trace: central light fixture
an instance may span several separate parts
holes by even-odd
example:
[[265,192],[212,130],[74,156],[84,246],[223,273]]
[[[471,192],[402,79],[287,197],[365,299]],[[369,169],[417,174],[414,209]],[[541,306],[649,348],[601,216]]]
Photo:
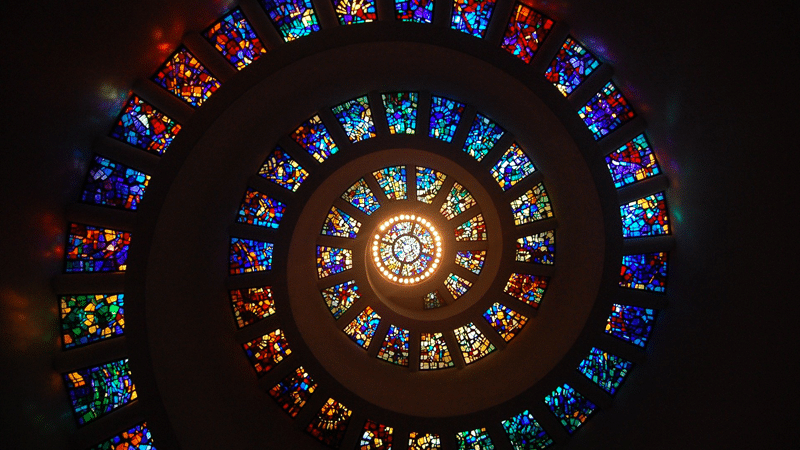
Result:
[[430,221],[421,217],[414,215],[401,214],[384,221],[377,229],[373,239],[372,252],[374,261],[378,269],[385,278],[397,283],[407,285],[418,283],[429,277],[436,269],[440,263],[442,254],[441,237]]

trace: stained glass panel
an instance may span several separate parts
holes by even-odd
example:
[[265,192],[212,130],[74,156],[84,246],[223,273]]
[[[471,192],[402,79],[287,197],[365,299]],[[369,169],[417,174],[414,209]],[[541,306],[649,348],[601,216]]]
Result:
[[231,241],[229,259],[229,272],[231,275],[271,270],[273,250],[273,244],[266,242],[234,237]]
[[453,138],[464,111],[466,105],[443,97],[432,96],[431,101],[431,110],[430,119],[429,136],[442,140],[446,142],[451,142]]
[[541,43],[546,37],[552,27],[554,22],[526,5],[518,2],[515,6],[508,24],[501,47],[520,59],[526,63],[528,63],[532,60],[539,48]]
[[524,237],[517,239],[515,260],[519,262],[525,262],[552,265],[554,264],[555,242],[555,231],[552,230]]
[[441,188],[446,177],[444,173],[439,172],[432,169],[417,166],[416,171],[416,178],[417,200],[429,204],[431,204]]
[[400,93],[382,94],[389,130],[391,134],[415,134],[418,102],[418,93],[414,92],[398,92]]
[[348,214],[333,206],[329,212],[323,224],[321,234],[325,235],[343,237],[352,239],[356,238],[362,224],[357,220]]
[[373,175],[389,200],[405,200],[407,197],[406,170],[405,166],[392,166],[373,172]]
[[317,246],[317,266],[319,279],[322,278],[351,269],[353,265],[352,250],[343,248],[338,248],[323,246]]
[[442,333],[421,333],[420,356],[420,370],[433,370],[446,368],[454,366],[449,350]]
[[574,39],[568,37],[561,47],[548,68],[545,73],[545,77],[556,86],[556,87],[564,96],[568,95],[584,81],[589,77],[600,64],[598,60]]
[[242,345],[250,362],[253,366],[258,376],[262,376],[268,372],[292,353],[286,340],[285,335],[280,328]]
[[396,19],[407,22],[428,23],[432,23],[433,10],[434,0],[395,0],[395,5]]
[[596,348],[592,348],[588,356],[582,360],[578,367],[578,370],[608,393],[613,395],[617,390],[631,368],[633,364],[622,358]]
[[143,422],[93,447],[91,450],[155,450],[152,436],[150,431],[147,427],[147,424]]
[[330,156],[338,152],[338,148],[333,140],[324,124],[317,114],[295,130],[290,136],[320,163],[324,162]]
[[409,443],[408,450],[439,450],[441,447],[441,441],[439,435],[435,434],[424,434],[415,432],[411,432],[409,436]]
[[481,428],[473,430],[460,432],[456,433],[457,448],[460,450],[494,450],[494,446],[485,428]]
[[402,366],[408,366],[409,344],[409,331],[395,326],[391,325],[377,356],[377,358]]
[[527,274],[512,273],[504,289],[504,291],[513,297],[537,309],[542,299],[548,284],[548,278],[544,277]]
[[332,0],[335,11],[341,25],[347,25],[371,22],[377,19],[375,4],[374,0]]
[[75,417],[80,425],[88,423],[136,399],[137,393],[130,372],[127,359],[123,359],[96,366],[67,373],[63,375]]
[[317,388],[317,384],[304,368],[301,366],[292,373],[270,389],[269,394],[281,407],[291,417],[295,417],[305,405],[307,401]]
[[447,289],[453,297],[455,299],[457,299],[466,293],[472,285],[472,283],[452,273],[450,273],[444,282]]
[[202,34],[237,70],[241,70],[260,57],[266,50],[240,9],[235,9],[214,24]]
[[277,229],[285,211],[285,205],[281,202],[274,199],[251,188],[247,188],[243,201],[237,214],[237,222],[268,228]]
[[443,299],[439,295],[438,291],[434,291],[427,294],[423,297],[423,309],[433,309],[445,306]]
[[557,388],[549,395],[545,397],[545,402],[556,417],[559,418],[562,424],[567,430],[571,434],[587,420],[589,416],[596,411],[597,406],[577,392],[566,383],[562,386]]
[[270,286],[265,286],[245,289],[237,289],[229,291],[235,318],[239,328],[252,324],[275,313],[275,304],[272,295],[272,291]]
[[460,214],[477,204],[477,203],[468,190],[456,182],[453,186],[439,212],[448,220],[450,220]]
[[356,449],[360,450],[392,450],[392,440],[393,428],[370,420],[367,420],[364,426],[363,433],[361,437],[359,445]]
[[259,171],[259,175],[272,182],[291,191],[296,191],[308,176],[308,172],[279,147],[276,148],[265,161]]
[[60,297],[60,304],[62,340],[65,349],[74,348],[123,334],[125,325],[124,314],[124,294],[114,294],[64,295]]
[[634,306],[614,304],[610,315],[607,320],[605,332],[626,341],[643,348],[645,346],[653,327],[655,319],[655,310]]
[[516,226],[548,218],[553,217],[553,212],[548,195],[543,184],[539,183],[520,197],[510,203]]
[[363,178],[350,187],[347,191],[343,193],[341,197],[366,214],[370,215],[381,206]]
[[476,274],[480,274],[485,261],[486,251],[474,251],[468,250],[466,251],[457,251],[455,259],[455,263],[460,266],[465,268]]
[[82,196],[83,202],[120,208],[136,210],[141,199],[144,194],[151,176],[100,156],[95,155],[93,162],[89,169],[84,185]]
[[337,319],[352,306],[353,303],[359,299],[358,288],[353,279],[344,283],[338,284],[322,290],[321,291],[322,296],[335,319]]
[[484,357],[495,350],[495,346],[478,329],[473,322],[454,330],[455,336],[460,348],[466,364],[470,364]]
[[517,183],[525,178],[535,171],[535,168],[518,144],[513,143],[491,170],[492,175],[504,191],[508,190]]
[[368,306],[343,330],[352,340],[367,350],[380,322],[381,318],[371,307]]
[[654,154],[647,139],[645,137],[643,133],[636,137],[607,156],[606,161],[613,180],[617,188],[636,182],[661,173]]
[[129,245],[131,240],[131,234],[127,232],[95,227],[87,225],[72,223],[70,227],[70,231],[66,248],[66,272],[70,273],[77,272],[102,272],[125,271]]
[[159,155],[163,154],[181,129],[181,126],[148,103],[144,101],[134,94],[128,101],[122,111],[116,124],[111,133],[111,137],[134,146]]
[[635,114],[622,94],[613,83],[609,82],[584,106],[579,110],[578,114],[584,121],[596,140],[601,138],[617,128],[621,125],[633,118]]
[[542,450],[552,445],[553,441],[529,411],[526,410],[519,414],[501,422],[512,444],[514,450]]
[[670,234],[668,214],[663,192],[657,193],[620,206],[620,210],[622,221],[623,237],[627,238],[634,237],[653,236]]
[[504,130],[491,120],[479,113],[478,113],[468,133],[463,149],[467,153],[478,161],[482,160],[484,156],[488,153],[504,134]]
[[483,315],[487,321],[503,338],[507,342],[514,338],[522,329],[529,318],[497,302],[496,302],[486,310]]
[[154,82],[184,101],[194,108],[203,104],[222,84],[185,48],[181,47],[169,57],[153,78]]
[[309,35],[314,32],[319,31],[320,27],[311,0],[259,0],[263,8],[269,16],[271,21],[283,38],[285,42],[289,42],[298,38]]
[[332,398],[329,398],[315,417],[307,426],[306,431],[318,440],[331,447],[338,448],[345,434],[352,411]]
[[478,215],[465,222],[454,230],[456,241],[482,241],[487,239],[486,225],[482,214],[478,214]]
[[354,143],[371,138],[376,136],[375,129],[367,96],[363,96],[358,98],[345,102],[332,108],[332,111],[342,126],[349,139]]
[[620,278],[620,286],[625,288],[636,289],[658,292],[665,292],[667,280],[667,261],[668,257],[666,252],[644,254],[624,255],[622,259]]
[[451,28],[455,30],[461,31],[479,38],[483,38],[488,27],[489,21],[493,12],[497,0],[454,0],[451,19]]

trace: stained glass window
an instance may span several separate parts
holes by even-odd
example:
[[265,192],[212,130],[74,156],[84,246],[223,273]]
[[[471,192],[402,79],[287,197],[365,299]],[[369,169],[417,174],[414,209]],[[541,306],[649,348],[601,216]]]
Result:
[[315,417],[307,426],[306,431],[318,440],[331,447],[338,448],[345,434],[352,411],[332,398],[329,398]]
[[414,92],[398,92],[400,93],[382,94],[383,103],[385,108],[390,134],[415,134],[418,100],[418,93]]
[[465,251],[457,251],[455,259],[456,264],[467,269],[476,274],[480,274],[485,261],[486,251],[476,251],[469,250]]
[[466,293],[472,285],[472,283],[452,273],[450,273],[444,282],[447,289],[453,297],[455,299],[457,299]]
[[80,425],[88,423],[136,399],[137,393],[131,377],[127,359],[124,359],[64,374],[64,378],[75,417]]
[[360,222],[348,214],[333,206],[329,212],[323,224],[321,234],[355,239],[361,226]]
[[235,318],[239,329],[271,315],[275,313],[275,304],[272,295],[272,291],[270,286],[264,286],[245,289],[237,289],[229,291]]
[[134,94],[128,101],[122,111],[111,133],[111,137],[159,155],[163,154],[181,129],[181,126],[148,103],[144,101]]
[[260,57],[266,50],[240,9],[235,9],[214,24],[203,35],[237,70],[241,70]]
[[248,358],[259,376],[266,374],[286,357],[292,353],[286,340],[285,335],[281,329],[277,329],[252,341],[242,344]]
[[114,294],[66,295],[60,296],[60,303],[62,338],[63,344],[66,349],[74,348],[123,334],[125,325],[124,314],[124,294]]
[[507,342],[514,338],[522,329],[529,318],[497,302],[496,302],[486,310],[483,315],[487,321]]
[[367,96],[364,96],[345,102],[332,108],[332,111],[342,126],[348,137],[353,143],[359,142],[376,136],[375,129],[368,101]]
[[429,204],[431,204],[441,188],[446,177],[444,173],[439,172],[429,168],[419,167],[416,168],[416,178],[417,200]]
[[335,11],[341,25],[347,25],[371,22],[377,19],[375,4],[374,0],[332,0]]
[[466,364],[472,363],[484,357],[495,350],[495,346],[478,329],[473,322],[454,330],[455,337],[459,345]]
[[309,35],[314,32],[319,31],[320,27],[311,0],[259,0],[263,8],[269,16],[273,24],[283,38],[285,42],[289,42],[298,38]]
[[515,6],[510,19],[503,39],[502,48],[506,50],[526,63],[530,62],[538,50],[542,41],[544,40],[552,27],[554,22],[526,5],[518,2]]
[[439,295],[438,291],[434,291],[427,294],[423,297],[423,309],[433,309],[445,306],[443,299]]
[[320,163],[324,162],[330,156],[338,152],[338,148],[333,140],[324,124],[317,114],[299,127],[292,133],[291,137],[307,151],[312,156]]
[[370,420],[367,420],[364,426],[363,433],[361,437],[359,445],[356,449],[360,450],[392,450],[392,440],[393,428]]
[[247,188],[244,198],[237,215],[237,222],[269,228],[277,229],[285,211],[285,205],[281,202],[274,199],[251,188]]
[[631,119],[636,115],[622,94],[613,83],[609,82],[589,102],[579,110],[578,114],[584,121],[596,140],[601,138]]
[[553,217],[553,212],[548,195],[543,184],[539,183],[520,197],[514,200],[510,204],[516,225],[520,225],[548,218]]
[[620,210],[622,221],[623,237],[627,238],[632,237],[663,235],[669,234],[669,219],[667,215],[667,209],[663,191],[620,206]]
[[562,424],[567,430],[571,434],[587,420],[589,416],[596,411],[597,406],[577,392],[566,383],[562,386],[557,388],[549,395],[545,397],[545,402],[556,417],[559,418]]
[[259,171],[259,175],[268,180],[291,191],[296,191],[308,176],[308,172],[279,147],[276,148],[265,161]]
[[667,280],[667,253],[664,252],[643,254],[624,255],[622,259],[620,285],[621,287],[659,292],[665,292]]
[[516,251],[515,260],[519,262],[525,262],[551,265],[554,263],[555,243],[555,230],[548,231],[529,236],[518,238],[516,242]]
[[494,450],[494,446],[485,428],[481,428],[473,430],[460,432],[456,433],[457,448],[460,450]]
[[354,280],[352,280],[332,286],[320,291],[328,307],[336,320],[351,307],[353,303],[359,299],[358,288]]
[[582,360],[578,367],[579,371],[607,392],[613,395],[626,376],[628,372],[632,367],[632,363],[622,358],[596,348],[592,348],[588,356]]
[[478,215],[465,222],[454,230],[456,241],[481,241],[487,239],[486,225],[482,214],[478,214]]
[[583,82],[601,64],[598,60],[574,39],[568,37],[561,47],[548,68],[545,73],[545,77],[556,86],[561,93],[565,96],[569,94]]
[[323,246],[317,246],[317,265],[319,278],[322,278],[351,269],[353,265],[352,250],[348,249]]
[[150,180],[150,176],[126,166],[97,155],[96,154],[89,169],[83,190],[82,198],[83,202],[120,208],[136,210]]
[[502,421],[502,425],[506,432],[512,444],[514,450],[542,450],[552,445],[553,441],[529,411],[526,410],[521,413],[508,419]]
[[143,422],[93,447],[91,450],[155,450],[152,435],[145,422]]
[[231,238],[229,265],[229,271],[230,275],[271,270],[273,250],[273,244],[266,242],[234,237],[235,238]]
[[454,0],[451,19],[451,28],[471,35],[483,39],[496,2],[496,0]]
[[504,134],[504,130],[491,120],[479,113],[478,113],[468,133],[463,150],[480,162],[487,153],[488,153]]
[[377,356],[380,359],[402,366],[408,366],[409,344],[409,331],[393,325],[391,325]]
[[434,2],[433,0],[395,0],[395,6],[396,18],[401,21],[423,23],[432,23],[433,8]]
[[420,370],[433,370],[446,368],[454,366],[449,350],[442,333],[421,333],[420,356]]
[[380,205],[377,199],[363,178],[362,178],[343,193],[341,197],[366,214],[370,215],[381,206]]
[[397,283],[413,284],[418,283],[431,275],[438,266],[441,260],[441,237],[429,221],[423,218],[410,215],[401,214],[385,221],[379,227],[380,234],[376,234],[371,247],[374,262],[383,276]]
[[297,415],[317,388],[317,384],[304,368],[301,366],[292,373],[270,389],[269,394],[281,407],[284,411],[292,417]]
[[99,272],[126,271],[126,263],[131,237],[131,233],[81,224],[72,223],[66,249],[66,272],[70,273],[77,272]]
[[636,182],[661,173],[660,167],[658,165],[649,143],[643,133],[636,137],[607,156],[606,161],[613,180],[617,188]]
[[477,204],[477,203],[468,190],[456,182],[453,186],[441,208],[440,211],[447,220],[450,220],[460,214]]
[[373,175],[389,200],[403,200],[407,198],[406,170],[404,166],[392,166],[380,170],[373,173]]
[[439,435],[435,434],[424,434],[415,432],[411,432],[409,436],[409,443],[408,450],[439,450],[441,447],[441,441]]
[[640,347],[645,347],[647,341],[652,330],[655,319],[655,310],[634,306],[614,304],[610,315],[607,320],[605,332]]
[[537,308],[542,299],[548,284],[548,278],[544,277],[527,274],[512,273],[504,289],[504,291],[513,297],[528,304],[533,307]]
[[466,105],[443,97],[432,96],[431,101],[431,110],[430,119],[429,136],[442,140],[446,142],[451,142],[453,138],[464,111]]
[[518,144],[513,143],[491,170],[492,175],[504,191],[509,189],[517,183],[535,171],[535,168]]
[[368,306],[343,330],[352,340],[367,350],[380,322],[381,318],[371,307]]
[[186,48],[182,47],[171,55],[154,76],[153,81],[193,107],[197,107],[201,105],[222,85]]

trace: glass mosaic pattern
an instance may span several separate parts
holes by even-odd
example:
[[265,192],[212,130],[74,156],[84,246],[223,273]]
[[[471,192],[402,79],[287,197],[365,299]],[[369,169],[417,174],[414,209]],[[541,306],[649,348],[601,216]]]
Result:
[[229,272],[231,275],[271,270],[273,250],[273,243],[233,237],[231,241],[229,259]]
[[358,450],[391,450],[392,446],[393,428],[370,420],[367,420],[364,426],[362,434],[359,443]]
[[457,299],[466,293],[472,285],[472,283],[462,278],[455,274],[450,273],[446,279],[445,278],[444,284],[448,291],[452,295],[454,299]]
[[520,197],[512,201],[510,204],[514,218],[515,225],[521,225],[553,217],[552,207],[547,193],[543,184],[539,183]]
[[319,31],[320,27],[311,0],[259,0],[260,4],[267,13],[271,21],[283,38],[285,42],[289,42],[317,31]]
[[482,241],[487,239],[486,225],[482,214],[479,214],[461,225],[454,230],[456,241]]
[[315,417],[306,427],[306,431],[321,442],[331,447],[338,448],[344,437],[352,411],[332,398],[329,398]]
[[154,76],[153,81],[193,107],[197,107],[203,104],[222,84],[184,47],[182,47],[172,54]]
[[517,183],[528,176],[536,170],[530,160],[517,143],[513,143],[491,170],[492,175],[503,190],[505,191],[509,189]]
[[497,302],[496,302],[483,313],[485,319],[501,336],[507,342],[514,338],[522,329],[529,319],[525,316]]
[[318,115],[315,115],[296,129],[290,136],[313,157],[319,162],[322,163],[332,155],[338,152],[338,148],[330,135],[328,130]]
[[66,264],[65,269],[67,273],[84,272],[103,272],[126,271],[126,263],[131,237],[131,233],[81,224],[72,223],[66,246]]
[[362,225],[359,221],[343,211],[333,206],[329,212],[323,224],[321,235],[337,236],[346,238],[355,239]]
[[468,251],[457,251],[455,258],[455,262],[456,264],[469,270],[477,275],[481,272],[485,261],[486,251],[466,250]]
[[555,231],[551,230],[540,233],[520,238],[516,240],[516,251],[515,260],[519,262],[524,262],[550,265],[554,264],[555,242]]
[[339,21],[340,25],[347,25],[371,22],[377,19],[375,4],[375,0],[332,0],[333,5]]
[[103,442],[91,448],[91,450],[155,450],[152,436],[150,431],[147,427],[146,421],[142,423],[122,432]]
[[342,194],[341,198],[348,202],[369,216],[380,207],[380,205],[377,199],[363,178],[362,178],[351,186],[349,189]]
[[525,63],[529,63],[533,58],[552,27],[554,22],[523,3],[518,2],[515,5],[505,33],[501,47],[520,59]]
[[634,183],[659,174],[661,171],[648,141],[642,133],[607,156],[606,157],[606,162],[615,185],[617,188]]
[[586,358],[581,361],[577,370],[610,394],[614,395],[633,364],[622,358],[596,348],[592,348]]
[[60,309],[62,340],[65,349],[78,347],[123,334],[125,325],[124,312],[124,294],[94,294],[64,295],[60,296]]
[[449,350],[442,333],[421,333],[419,370],[431,370],[442,369],[454,366]]
[[478,329],[473,322],[453,330],[466,364],[470,364],[484,357],[496,349],[494,345]]
[[440,209],[440,212],[448,221],[460,214],[477,204],[477,203],[469,191],[458,183],[455,182],[445,201]]
[[265,286],[243,289],[237,289],[229,291],[229,295],[231,300],[235,319],[239,328],[247,326],[271,315],[276,312],[275,305],[272,295],[272,291],[270,286]]
[[304,368],[301,366],[269,390],[269,394],[290,417],[296,417],[305,405],[308,400],[317,388],[317,384]]
[[445,306],[443,299],[439,295],[438,291],[434,291],[427,294],[423,297],[423,309],[433,309]]
[[627,238],[636,237],[663,235],[669,234],[670,230],[666,204],[663,191],[655,194],[648,196],[620,206],[620,211],[622,222],[623,237]]
[[460,432],[456,433],[456,438],[457,448],[460,450],[494,450],[495,448],[485,428],[480,428],[473,430]]
[[283,216],[285,209],[285,205],[281,202],[274,199],[251,188],[248,188],[245,195],[237,215],[237,222],[273,229],[277,229]]
[[130,372],[127,359],[123,359],[88,368],[66,373],[63,376],[69,396],[74,415],[79,425],[89,423],[110,412],[129,403],[137,398],[137,393]]
[[487,28],[497,0],[454,0],[451,18],[451,28],[455,30],[461,31],[479,38],[483,38]]
[[405,166],[390,166],[373,173],[373,175],[380,186],[383,190],[389,200],[403,200],[407,199],[407,184],[406,170]]
[[512,273],[503,291],[521,301],[526,303],[532,307],[537,308],[541,301],[547,287],[548,282],[548,278],[529,274]]
[[506,432],[514,450],[543,450],[553,444],[553,441],[529,411],[526,410],[519,414],[501,422]]
[[364,96],[345,102],[332,108],[332,112],[340,123],[351,142],[356,143],[376,136],[376,133],[367,96]]
[[348,249],[323,246],[317,246],[317,266],[319,279],[351,269],[353,265],[352,250]]
[[148,103],[133,94],[128,100],[119,117],[110,135],[116,139],[144,150],[160,155],[165,152],[181,129],[180,125]]
[[242,345],[249,360],[259,377],[267,373],[292,353],[284,334],[281,328]]
[[441,440],[438,434],[424,434],[415,432],[411,432],[409,436],[409,441],[408,450],[441,450]]
[[433,95],[431,99],[431,108],[430,119],[429,136],[435,138],[440,139],[446,142],[451,142],[454,136],[465,109],[465,105],[450,99]]
[[409,331],[393,325],[391,325],[387,334],[377,355],[377,358],[382,359],[391,363],[402,366],[408,366],[409,344]]
[[333,316],[337,319],[353,305],[360,297],[357,286],[354,279],[346,282],[335,285],[325,289],[321,290],[321,294]]
[[212,25],[203,35],[237,70],[241,70],[259,58],[266,50],[242,12],[237,8]]
[[504,135],[504,130],[491,120],[479,113],[478,113],[469,130],[463,149],[467,153],[478,161],[481,161],[500,139]]
[[89,169],[84,185],[81,201],[88,203],[132,210],[136,210],[145,192],[151,177],[144,173],[97,155],[95,155],[92,164]]
[[395,282],[402,283],[416,283],[430,276],[439,264],[441,256],[441,240],[438,232],[431,228],[430,223],[424,219],[407,215],[400,215],[386,221],[380,227],[380,234],[376,235],[373,241],[372,250],[373,258],[378,268],[383,275]]
[[431,204],[441,188],[446,177],[444,173],[439,172],[432,169],[416,166],[416,180],[417,200],[424,203]]
[[365,349],[369,348],[371,341],[380,322],[381,318],[371,307],[367,306],[355,319],[348,324],[344,331],[352,340]]
[[395,7],[396,19],[407,22],[426,23],[432,23],[433,10],[434,0],[395,0]]
[[638,346],[644,348],[651,332],[655,321],[655,310],[634,306],[614,304],[610,315],[607,320],[605,332],[623,340]]
[[308,176],[308,172],[279,147],[277,147],[267,158],[259,171],[259,175],[268,180],[276,184],[293,192],[299,188]]
[[609,82],[584,106],[579,110],[578,114],[592,133],[596,140],[601,138],[633,118],[635,114],[622,94],[613,83]]
[[667,261],[668,257],[666,252],[658,252],[645,254],[623,255],[620,274],[620,286],[626,288],[644,290],[663,293],[666,289],[667,279]]
[[577,392],[566,383],[562,386],[558,387],[549,395],[544,398],[546,404],[570,434],[574,433],[596,410],[597,406]]
[[414,92],[401,92],[397,93],[382,94],[382,98],[388,124],[389,130],[391,134],[415,134],[416,123],[417,119],[418,97],[418,93]]
[[588,77],[601,63],[580,44],[572,38],[568,37],[561,47],[545,72],[545,77],[565,96],[569,95],[572,91],[585,81]]

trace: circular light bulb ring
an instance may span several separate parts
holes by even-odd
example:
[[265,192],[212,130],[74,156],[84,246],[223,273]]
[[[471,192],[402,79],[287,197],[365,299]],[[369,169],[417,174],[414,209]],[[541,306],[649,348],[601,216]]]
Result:
[[379,271],[385,278],[400,284],[415,284],[428,278],[438,267],[441,257],[441,237],[431,222],[423,218],[412,215],[401,214],[384,221],[378,228],[373,238],[372,249],[373,259]]

